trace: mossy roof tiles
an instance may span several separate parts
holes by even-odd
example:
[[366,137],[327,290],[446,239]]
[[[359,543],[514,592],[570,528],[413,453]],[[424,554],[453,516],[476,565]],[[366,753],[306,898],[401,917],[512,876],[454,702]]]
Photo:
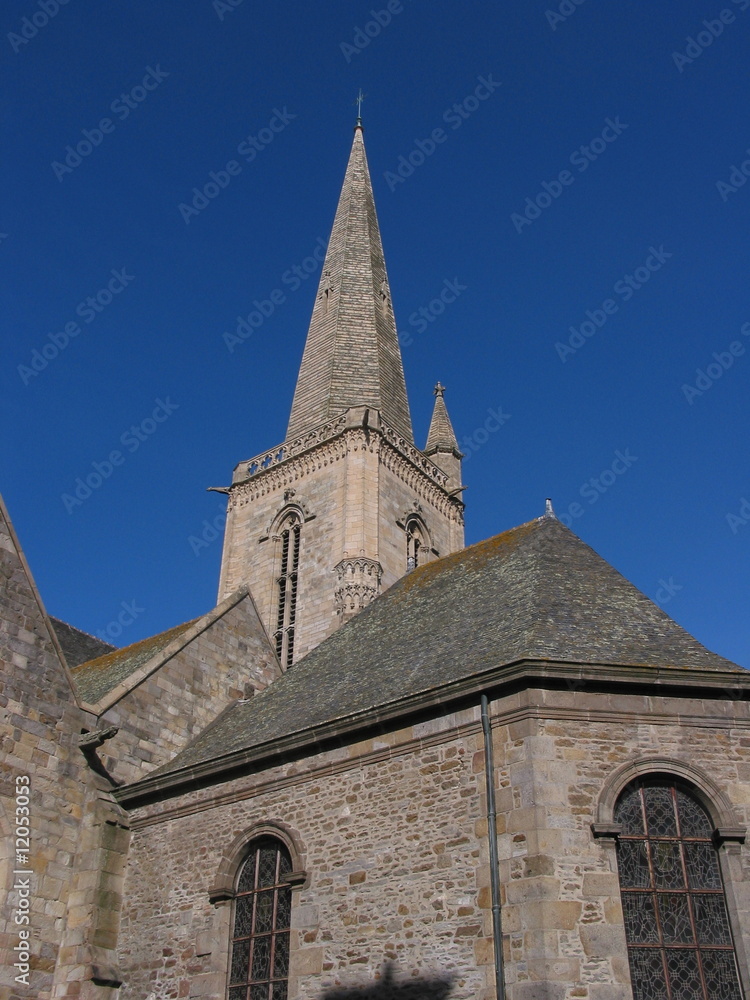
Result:
[[73,677],[80,696],[88,703],[95,704],[142,666],[165,649],[168,645],[191,627],[195,621],[190,621],[151,637],[80,664],[73,671]]
[[742,668],[707,650],[555,517],[545,516],[412,571],[253,699],[235,705],[156,774],[164,774],[264,744],[440,688],[521,660],[534,660],[636,666],[741,672]]

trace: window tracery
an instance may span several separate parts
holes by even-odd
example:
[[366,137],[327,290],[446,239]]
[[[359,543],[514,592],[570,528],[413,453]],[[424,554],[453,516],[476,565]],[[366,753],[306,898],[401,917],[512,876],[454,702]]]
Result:
[[284,844],[272,837],[261,837],[251,843],[249,851],[237,874],[233,913],[228,1000],[287,1000],[288,987],[291,909],[291,888],[289,877],[292,873],[292,859]]
[[621,828],[617,842],[618,868],[634,1000],[741,1000],[742,996],[717,849],[714,843],[714,825],[705,808],[687,787],[666,778],[639,778],[626,786],[615,805],[614,820]]

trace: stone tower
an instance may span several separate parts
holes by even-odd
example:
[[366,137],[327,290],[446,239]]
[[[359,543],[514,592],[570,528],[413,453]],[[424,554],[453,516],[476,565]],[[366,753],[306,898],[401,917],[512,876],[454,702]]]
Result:
[[285,442],[235,467],[229,498],[219,594],[220,600],[247,583],[284,667],[294,663],[411,568],[463,548],[460,455],[439,385],[426,452],[415,448],[401,356],[361,126],[358,122],[305,344]]

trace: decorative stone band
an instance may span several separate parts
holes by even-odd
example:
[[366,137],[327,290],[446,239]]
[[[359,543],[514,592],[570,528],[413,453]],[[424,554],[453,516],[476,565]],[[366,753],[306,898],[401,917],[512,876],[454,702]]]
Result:
[[445,486],[448,478],[446,474],[417,449],[381,420],[379,411],[364,407],[353,407],[335,419],[322,424],[302,437],[284,443],[238,465],[235,470],[233,484],[239,483],[316,447],[340,434],[347,428],[358,426],[379,431],[392,446],[441,486]]
[[335,568],[337,575],[337,584],[335,595],[337,614],[343,617],[356,614],[370,603],[380,592],[382,569],[380,562],[364,557],[341,560]]
[[335,419],[321,425],[303,437],[277,447],[237,466],[230,495],[229,508],[245,504],[299,482],[307,473],[345,457],[355,439],[379,450],[381,463],[393,471],[419,495],[458,522],[463,523],[463,504],[458,497],[449,496],[447,492],[448,476],[401,436],[382,422],[379,411],[364,407],[353,407]]
[[247,461],[242,462],[236,467],[234,475],[234,483],[241,482],[309,450],[341,433],[347,425],[347,414],[343,413],[334,420],[325,422],[303,436],[275,447]]

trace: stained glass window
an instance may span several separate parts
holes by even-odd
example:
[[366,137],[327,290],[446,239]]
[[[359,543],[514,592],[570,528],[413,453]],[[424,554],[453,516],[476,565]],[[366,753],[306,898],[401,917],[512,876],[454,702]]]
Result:
[[285,877],[292,869],[290,856],[285,846],[274,838],[264,837],[253,842],[237,876],[228,993],[228,1000],[286,1000],[289,968],[289,952],[291,905],[291,888]]
[[298,514],[291,514],[284,522],[280,530],[281,550],[279,573],[277,580],[276,626],[274,636],[277,655],[283,666],[291,666],[294,659],[294,640],[297,602],[298,576],[301,534],[301,524]]
[[712,840],[713,824],[706,810],[687,789],[668,780],[640,779],[626,787],[616,805],[614,819],[621,827],[617,848],[620,884],[634,1000],[742,1000],[717,850]]

